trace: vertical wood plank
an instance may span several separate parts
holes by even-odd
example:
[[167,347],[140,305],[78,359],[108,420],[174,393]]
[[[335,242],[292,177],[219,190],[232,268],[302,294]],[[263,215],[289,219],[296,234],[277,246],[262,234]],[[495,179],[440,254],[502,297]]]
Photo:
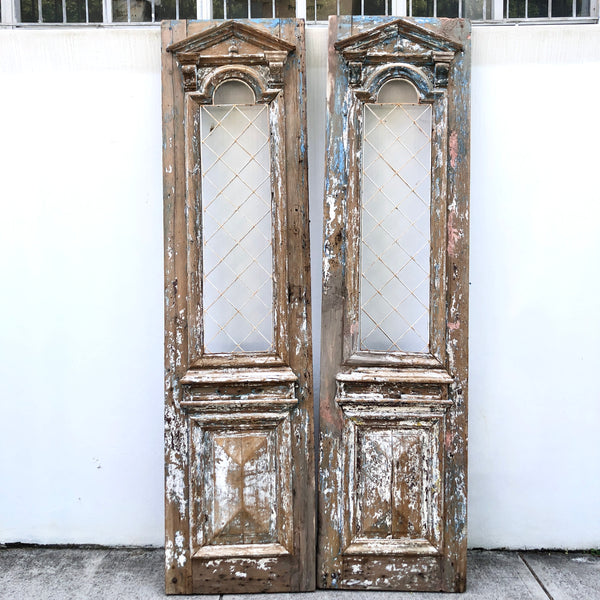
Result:
[[[163,119],[164,242],[165,258],[165,500],[165,588],[167,594],[182,594],[191,592],[191,559],[189,551],[188,464],[188,437],[186,421],[181,411],[181,388],[179,380],[187,368],[187,308],[186,299],[187,287],[186,258],[185,185],[185,161],[183,153],[183,87],[181,78],[177,76],[174,57],[163,51],[162,58]],[[165,22],[162,26],[162,40],[163,48],[184,38],[187,33],[185,22]]]
[[454,402],[447,418],[445,448],[446,477],[445,486],[446,508],[444,518],[445,527],[444,536],[446,543],[443,567],[443,585],[445,590],[463,592],[466,587],[467,509],[467,468],[468,344],[468,306],[470,159],[470,67],[471,61],[470,24],[463,20],[442,20],[442,32],[464,42],[464,50],[452,64],[449,81],[448,96],[449,103],[448,120],[448,209],[447,218],[447,296],[446,307],[447,337],[446,347],[449,371],[454,380],[448,393]]

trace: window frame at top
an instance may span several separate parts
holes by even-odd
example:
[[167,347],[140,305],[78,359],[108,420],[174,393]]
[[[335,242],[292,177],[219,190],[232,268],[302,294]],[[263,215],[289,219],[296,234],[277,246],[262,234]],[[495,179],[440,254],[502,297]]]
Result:
[[[552,0],[548,0],[549,17],[528,17],[528,0],[520,0],[524,5],[525,16],[511,17],[510,5],[517,0],[481,0],[483,16],[489,13],[489,18],[475,19],[464,8],[466,0],[458,0],[458,17],[471,18],[474,25],[507,24],[555,24],[598,23],[599,7],[599,0],[590,0],[590,16],[576,16],[577,0],[572,0],[573,11],[571,16],[552,17]],[[2,0],[1,25],[16,27],[83,27],[90,26],[94,27],[105,26],[115,27],[126,26],[154,26],[160,23],[156,18],[156,7],[159,1],[147,0],[151,6],[151,19],[147,21],[131,21],[131,11],[128,7],[128,21],[114,21],[112,0],[102,0],[102,22],[66,22],[66,0],[62,0],[63,22],[42,21],[34,22],[21,22],[21,0]],[[327,21],[308,18],[316,15],[316,0],[296,0],[296,18],[305,19],[308,25],[321,25]],[[391,0],[391,15],[400,17],[405,16],[426,16],[413,14],[413,0]],[[196,15],[186,17],[202,20],[213,19],[212,0],[196,0]],[[445,16],[437,13],[437,0],[433,0],[431,17]],[[176,7],[174,19],[186,18],[179,14],[179,0],[176,0]],[[360,0],[363,14],[364,12],[364,0]],[[42,6],[42,0],[37,0],[38,7]],[[337,0],[338,15],[341,1]],[[129,7],[133,0],[128,0]],[[248,6],[250,11],[251,2],[249,1]]]

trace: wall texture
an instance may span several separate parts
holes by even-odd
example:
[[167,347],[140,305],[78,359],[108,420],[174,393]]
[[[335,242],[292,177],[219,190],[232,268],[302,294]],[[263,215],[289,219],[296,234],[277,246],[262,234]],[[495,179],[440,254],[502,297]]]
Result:
[[[0,30],[0,114],[2,118],[0,153],[0,270],[4,287],[0,300],[0,372],[4,383],[0,398],[0,542],[162,544],[162,222],[159,35],[157,29],[79,30]],[[600,260],[600,193],[597,188],[597,144],[600,128],[595,109],[600,93],[600,26],[477,27],[473,35],[470,470],[469,530],[471,547],[600,547],[597,499],[600,495],[599,396],[595,376],[600,335],[598,264]],[[309,117],[315,307],[319,299],[326,29],[309,30]]]

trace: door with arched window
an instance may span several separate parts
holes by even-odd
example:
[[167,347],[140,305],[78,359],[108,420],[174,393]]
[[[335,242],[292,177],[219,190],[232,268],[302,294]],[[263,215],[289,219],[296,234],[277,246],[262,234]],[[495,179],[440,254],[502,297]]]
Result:
[[328,156],[325,201],[320,417],[321,439],[317,584],[324,588],[464,591],[466,563],[466,443],[469,139],[469,26],[462,20],[373,19],[364,17],[331,17],[329,23]]

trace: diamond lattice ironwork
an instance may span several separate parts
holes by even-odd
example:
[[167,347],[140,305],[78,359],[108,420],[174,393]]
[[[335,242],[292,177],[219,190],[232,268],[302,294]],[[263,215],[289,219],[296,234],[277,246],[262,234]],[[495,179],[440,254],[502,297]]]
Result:
[[271,351],[273,347],[273,285],[269,123],[267,107],[263,105],[232,105],[228,106],[203,106],[201,112],[202,209],[203,249],[203,295],[204,351],[208,353],[251,352]]
[[365,104],[364,121],[361,206],[361,233],[360,346],[362,350],[426,352],[429,344],[430,209],[431,177],[431,107],[427,105],[399,104]]

